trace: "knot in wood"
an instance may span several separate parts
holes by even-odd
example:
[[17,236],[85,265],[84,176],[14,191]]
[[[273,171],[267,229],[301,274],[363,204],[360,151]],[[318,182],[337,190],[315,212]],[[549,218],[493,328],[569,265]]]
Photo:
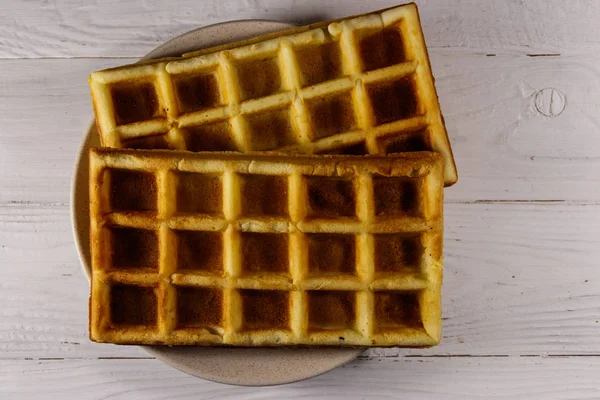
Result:
[[534,99],[535,105],[536,110],[543,115],[549,117],[556,117],[562,113],[566,105],[566,99],[565,95],[558,90],[553,88],[544,88],[537,92]]

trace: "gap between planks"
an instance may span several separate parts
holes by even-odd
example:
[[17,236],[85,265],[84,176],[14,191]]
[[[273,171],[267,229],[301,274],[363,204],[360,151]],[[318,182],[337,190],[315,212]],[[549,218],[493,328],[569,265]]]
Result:
[[[432,359],[441,358],[445,359],[450,358],[540,358],[544,359],[561,358],[586,357],[600,357],[600,353],[596,354],[505,354],[451,354],[445,355],[441,354],[435,355],[418,354],[396,355],[359,355],[356,360],[392,359],[413,358],[423,358]],[[0,357],[1,361],[83,361],[96,360],[100,361],[105,360],[155,360],[157,357],[129,357],[109,356],[103,357],[99,357],[6,357],[8,358]]]
[[[466,49],[462,47],[442,46],[428,46],[428,51],[443,49],[445,50],[450,49],[456,49],[464,54],[468,54],[476,56],[494,57],[499,56],[520,57],[520,56],[533,58],[538,57],[559,57],[563,55],[560,53],[524,53],[520,52],[500,53],[487,53],[477,49]],[[0,61],[39,60],[128,60],[141,58],[145,55],[133,55],[131,56],[61,56],[17,57],[0,57]]]

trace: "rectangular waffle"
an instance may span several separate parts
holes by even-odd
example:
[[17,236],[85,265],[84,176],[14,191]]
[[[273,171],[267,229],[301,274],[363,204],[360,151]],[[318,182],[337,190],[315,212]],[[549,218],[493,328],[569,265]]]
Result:
[[430,346],[439,343],[441,332],[443,157],[430,151],[390,156],[297,156],[165,151],[93,149],[90,154],[90,200],[92,268],[90,308],[90,337],[93,341],[130,344],[269,346],[312,345],[359,346]]
[[445,159],[445,182],[447,186],[456,182],[457,174],[448,138],[440,110],[416,5],[409,4],[356,17],[325,22],[200,51],[180,58],[126,66],[92,73],[89,80],[98,129],[103,146],[116,148],[155,149],[159,148],[198,151],[249,151],[276,150],[291,153],[324,154],[383,154],[413,151],[435,151],[443,154]]

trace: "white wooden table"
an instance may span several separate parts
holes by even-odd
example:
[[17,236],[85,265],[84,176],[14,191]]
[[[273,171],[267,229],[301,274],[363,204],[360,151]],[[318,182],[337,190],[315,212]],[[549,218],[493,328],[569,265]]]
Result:
[[92,70],[132,62],[165,40],[199,26],[239,18],[264,18],[302,23],[365,12],[394,5],[394,1],[185,0],[108,0],[97,3],[83,0],[2,0],[0,7],[0,399],[58,398],[62,399],[279,398],[456,398],[599,399],[600,389],[600,1],[570,1],[422,0],[420,12],[440,98],[459,171],[459,183],[446,191],[445,228],[444,336],[441,346],[427,350],[370,350],[355,362],[314,379],[285,386],[257,389],[224,386],[187,376],[146,355],[140,348],[93,344],[87,338],[87,282],[81,271],[71,233],[69,194],[71,173],[78,146],[92,115],[86,79]]

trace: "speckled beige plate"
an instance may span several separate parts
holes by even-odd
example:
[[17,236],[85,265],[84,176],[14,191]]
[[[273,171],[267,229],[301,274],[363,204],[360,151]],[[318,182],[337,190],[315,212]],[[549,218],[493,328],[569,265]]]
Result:
[[[363,350],[357,349],[316,349],[220,348],[143,346],[147,352],[169,365],[189,374],[209,380],[228,384],[257,386],[288,383],[312,377],[328,371],[355,359]],[[228,22],[196,29],[166,42],[149,53],[144,59],[158,58],[179,55],[190,51],[234,41],[242,40],[250,37],[293,27],[287,23],[259,20],[245,20]],[[72,185],[72,219],[76,243],[84,272],[89,278],[90,272],[89,227],[88,164],[88,151],[90,147],[99,146],[99,138],[93,121],[85,135],[75,167]]]

